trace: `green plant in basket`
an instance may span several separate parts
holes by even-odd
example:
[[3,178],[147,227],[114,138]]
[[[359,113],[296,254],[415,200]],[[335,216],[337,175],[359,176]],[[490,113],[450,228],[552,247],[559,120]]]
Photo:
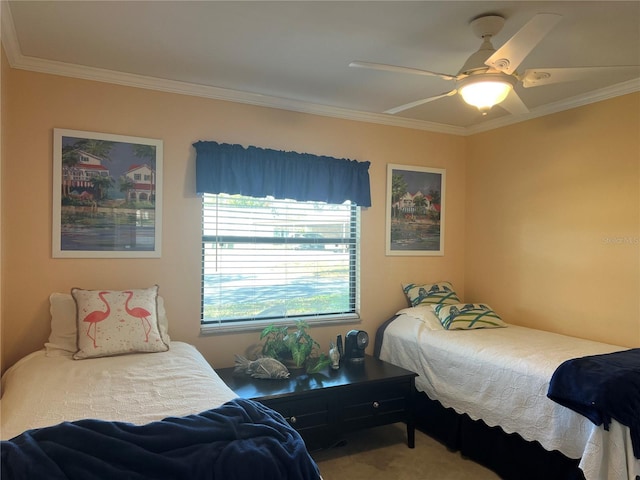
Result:
[[262,349],[262,354],[276,359],[282,362],[286,365],[289,364],[296,368],[305,368],[308,373],[316,373],[330,364],[330,360],[323,352],[319,352],[320,346],[311,336],[307,331],[309,327],[307,323],[301,320],[297,320],[295,325],[297,330],[289,333],[289,327],[270,325],[264,328],[260,336],[260,340],[265,340]]

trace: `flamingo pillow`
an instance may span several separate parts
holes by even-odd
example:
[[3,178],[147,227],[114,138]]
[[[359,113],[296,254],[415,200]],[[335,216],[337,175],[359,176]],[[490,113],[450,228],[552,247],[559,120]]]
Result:
[[120,291],[71,289],[71,293],[76,303],[77,319],[77,343],[78,349],[73,356],[74,359],[80,359],[118,355],[140,352],[155,352],[166,351],[170,348],[164,341],[160,333],[157,307],[158,285],[145,289]]

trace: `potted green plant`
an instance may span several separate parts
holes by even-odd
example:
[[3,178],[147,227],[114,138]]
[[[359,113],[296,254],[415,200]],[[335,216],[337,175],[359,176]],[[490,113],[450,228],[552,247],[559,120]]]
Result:
[[305,368],[308,373],[316,373],[330,364],[330,359],[322,352],[320,352],[320,345],[311,336],[307,331],[309,327],[307,323],[301,320],[297,320],[295,326],[295,331],[289,332],[289,326],[281,326],[269,325],[263,329],[260,336],[260,340],[265,340],[262,349],[262,354],[279,360],[287,366],[293,368]]

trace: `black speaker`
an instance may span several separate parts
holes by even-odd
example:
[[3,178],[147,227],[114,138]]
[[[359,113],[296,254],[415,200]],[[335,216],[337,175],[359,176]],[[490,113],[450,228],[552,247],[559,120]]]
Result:
[[369,336],[365,331],[357,330],[351,330],[346,334],[344,352],[345,358],[351,361],[364,361],[365,350],[369,343]]

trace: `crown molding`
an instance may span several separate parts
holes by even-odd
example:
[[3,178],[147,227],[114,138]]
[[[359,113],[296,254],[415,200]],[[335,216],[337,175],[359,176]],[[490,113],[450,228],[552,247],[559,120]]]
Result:
[[36,72],[146,89],[253,105],[350,120],[457,135],[464,135],[465,128],[392,116],[391,115],[365,112],[310,103],[297,100],[252,93],[223,88],[164,79],[62,62],[41,59],[22,55],[10,14],[10,8],[5,8],[6,2],[2,2],[2,41],[9,63],[12,68]]
[[342,119],[463,136],[468,136],[596,102],[629,93],[640,91],[640,79],[636,79],[537,108],[524,115],[508,115],[476,125],[468,127],[461,127],[394,116],[392,115],[359,111],[310,103],[297,100],[198,84],[152,77],[24,56],[21,52],[10,9],[7,1],[1,0],[1,40],[11,68],[146,89],[285,110]]
[[392,116],[384,114],[365,112],[317,104],[291,99],[229,89],[127,73],[18,55],[14,55],[10,64],[12,68],[120,85],[219,100],[286,110],[343,119],[351,120],[458,135],[465,135],[465,128]]
[[16,62],[17,58],[21,53],[18,41],[10,8],[7,0],[1,0],[0,5],[1,39],[8,61],[11,66]]

